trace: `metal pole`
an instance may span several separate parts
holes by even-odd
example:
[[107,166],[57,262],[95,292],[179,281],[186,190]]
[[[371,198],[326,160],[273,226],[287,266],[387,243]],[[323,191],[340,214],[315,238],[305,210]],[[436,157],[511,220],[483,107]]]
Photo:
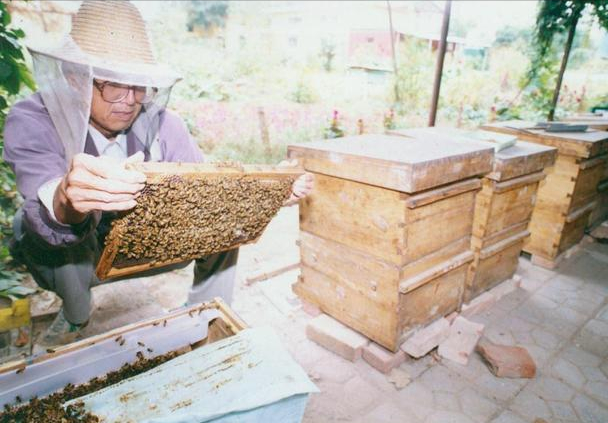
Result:
[[556,107],[559,97],[559,95],[563,78],[569,57],[570,52],[573,41],[578,20],[578,15],[573,20],[572,24],[569,31],[568,37],[565,48],[560,69],[558,76],[550,110],[548,116],[548,121],[553,121]]
[[447,36],[449,28],[450,13],[451,7],[451,0],[447,0],[445,5],[443,19],[441,37],[437,60],[433,90],[431,108],[429,118],[429,127],[435,126],[436,117],[441,83],[442,73],[447,44]]
[[392,12],[391,8],[390,1],[387,0],[387,4],[389,20],[389,24],[391,41],[391,45],[392,57],[394,73],[394,87],[395,103],[400,102],[400,97],[398,87],[398,70],[396,58],[395,45],[393,25],[392,18]]

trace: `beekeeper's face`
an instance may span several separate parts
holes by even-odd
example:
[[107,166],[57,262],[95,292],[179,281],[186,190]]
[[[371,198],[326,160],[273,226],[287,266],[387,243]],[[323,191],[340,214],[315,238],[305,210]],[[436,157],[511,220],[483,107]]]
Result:
[[90,116],[91,124],[102,133],[105,137],[114,137],[117,133],[130,127],[137,117],[141,110],[142,104],[150,101],[153,96],[153,89],[143,87],[124,85],[106,81],[94,80]]

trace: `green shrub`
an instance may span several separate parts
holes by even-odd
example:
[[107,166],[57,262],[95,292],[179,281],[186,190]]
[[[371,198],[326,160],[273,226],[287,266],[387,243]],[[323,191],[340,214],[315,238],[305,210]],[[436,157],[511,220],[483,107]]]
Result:
[[7,113],[14,98],[21,90],[25,86],[33,90],[35,86],[31,75],[26,65],[23,53],[19,41],[24,35],[23,31],[9,28],[11,18],[5,3],[0,3],[0,184],[4,193],[0,199],[0,281],[19,279],[20,275],[12,270],[12,261],[8,249],[8,243],[12,235],[12,220],[15,213],[21,203],[21,199],[16,189],[15,176],[8,165],[2,158],[4,143],[2,134]]

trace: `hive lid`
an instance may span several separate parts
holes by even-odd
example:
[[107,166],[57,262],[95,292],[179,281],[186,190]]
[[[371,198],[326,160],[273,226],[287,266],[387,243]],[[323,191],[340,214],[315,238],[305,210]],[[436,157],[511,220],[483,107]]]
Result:
[[[499,181],[508,179],[541,171],[555,162],[557,149],[553,147],[517,140],[514,144],[495,153],[491,172],[484,176]],[[451,142],[484,143],[494,148],[493,135],[503,136],[505,135],[482,130],[470,131],[454,128],[433,128],[419,128],[391,131],[390,134],[405,136],[413,138],[427,139],[432,138]]]
[[608,152],[608,132],[591,129],[579,132],[550,132],[540,129],[532,129],[537,127],[537,123],[532,121],[512,120],[511,121],[495,122],[482,125],[480,129],[508,134],[513,134],[524,140],[558,148],[559,152],[562,154],[584,158],[588,158],[603,154]]
[[492,165],[493,149],[484,143],[450,143],[443,140],[430,139],[426,140],[415,140],[405,143],[397,137],[386,135],[373,135],[369,134],[288,146],[289,158],[302,158],[304,167],[310,171],[409,193],[420,191],[489,172]]

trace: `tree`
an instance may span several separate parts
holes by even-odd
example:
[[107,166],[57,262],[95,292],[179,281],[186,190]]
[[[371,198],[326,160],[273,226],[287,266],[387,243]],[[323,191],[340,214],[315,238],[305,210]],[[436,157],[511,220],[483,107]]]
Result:
[[187,25],[188,32],[192,32],[196,27],[200,27],[207,31],[212,31],[218,28],[224,27],[228,14],[228,10],[229,6],[227,1],[191,1],[187,3],[188,20]]
[[16,190],[15,177],[12,171],[2,158],[2,153],[4,148],[2,134],[5,120],[10,104],[11,99],[25,86],[33,90],[35,85],[31,75],[25,63],[24,56],[18,40],[25,36],[22,30],[9,28],[11,18],[5,3],[0,3],[0,184],[4,192],[0,200],[0,282],[7,279],[15,279],[16,275],[7,269],[11,259],[8,252],[8,241],[12,235],[12,219],[20,203],[20,199]]
[[559,71],[557,75],[553,97],[548,107],[548,120],[553,120],[562,80],[566,68],[576,29],[577,24],[585,8],[589,5],[593,15],[597,18],[603,28],[608,29],[608,0],[553,0],[540,2],[539,12],[537,16],[534,40],[534,52],[528,76],[529,83],[533,83],[551,63],[552,48],[554,40],[558,34],[568,34]]

